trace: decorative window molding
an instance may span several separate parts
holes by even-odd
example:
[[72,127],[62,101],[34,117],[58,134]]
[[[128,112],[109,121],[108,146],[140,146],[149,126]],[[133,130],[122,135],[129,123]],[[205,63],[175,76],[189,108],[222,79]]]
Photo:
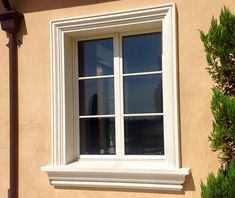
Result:
[[[190,172],[190,168],[180,168],[179,155],[178,109],[177,82],[176,31],[176,21],[175,4],[169,4],[160,6],[101,15],[51,21],[51,34],[52,96],[52,164],[45,166],[40,169],[47,173],[52,185],[57,186],[103,187],[118,188],[158,189],[160,190],[181,190],[186,177]],[[163,77],[166,83],[163,86],[164,95],[163,100],[168,107],[164,112],[167,116],[167,123],[171,123],[164,126],[165,155],[157,159],[115,159],[111,158],[85,159],[79,159],[77,126],[74,120],[76,105],[74,105],[74,84],[73,80],[74,74],[74,65],[78,64],[74,58],[75,48],[74,41],[78,38],[120,32],[153,29],[158,29],[160,28],[162,32],[162,43],[164,72],[168,74]]]
[[189,169],[185,168],[177,169],[142,169],[144,170],[138,169],[105,169],[101,170],[98,168],[80,168],[77,162],[65,166],[51,166],[43,167],[42,170],[48,173],[49,178],[52,185],[60,187],[95,187],[116,188],[141,189],[164,190],[169,190],[178,191],[182,190],[182,186],[185,180],[185,176],[189,174]]

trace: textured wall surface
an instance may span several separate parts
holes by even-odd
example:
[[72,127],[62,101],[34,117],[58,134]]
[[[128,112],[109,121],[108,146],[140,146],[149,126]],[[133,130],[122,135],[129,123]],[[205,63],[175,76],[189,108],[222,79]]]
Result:
[[[40,167],[50,163],[51,153],[51,95],[50,62],[50,33],[49,24],[50,20],[99,14],[104,13],[159,5],[173,2],[166,0],[146,0],[142,1],[136,0],[68,0],[42,0],[38,1],[30,0],[14,1],[14,7],[24,14],[25,22],[20,35],[23,43],[19,49],[19,140],[19,178],[19,198],[109,198],[118,198],[122,197],[129,198],[193,198],[200,197],[200,181],[206,179],[208,172],[215,172],[219,165],[215,154],[210,151],[208,140],[208,135],[211,130],[210,100],[212,83],[205,69],[206,62],[202,44],[199,37],[198,29],[208,30],[212,15],[217,17],[223,5],[227,6],[235,13],[235,1],[229,0],[200,0],[194,1],[178,0],[174,1],[177,7],[178,17],[178,44],[180,116],[181,159],[182,167],[191,167],[192,174],[187,179],[182,192],[143,191],[106,189],[89,189],[85,188],[77,189],[56,189],[50,185],[46,174],[40,171]],[[8,57],[7,38],[5,32],[0,31],[0,197],[6,198],[9,179],[9,98]]]

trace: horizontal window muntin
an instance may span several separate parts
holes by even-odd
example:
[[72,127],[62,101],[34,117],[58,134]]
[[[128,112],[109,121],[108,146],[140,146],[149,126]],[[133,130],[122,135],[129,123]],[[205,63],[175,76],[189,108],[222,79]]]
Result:
[[142,161],[143,159],[146,163],[151,162],[152,162],[155,164],[161,162],[165,162],[166,158],[166,156],[164,155],[117,155],[119,154],[113,155],[86,155],[80,154],[80,156],[75,160],[80,161],[84,161],[89,162],[89,160],[92,160],[91,163],[94,162],[99,161],[110,162],[108,161],[123,162],[125,165],[125,162],[133,161],[140,162],[144,162]]
[[[161,74],[164,72],[160,71],[153,71],[151,72],[145,72],[133,73],[123,74],[120,76],[131,76],[146,75],[157,74]],[[114,77],[114,75],[105,75],[101,76],[97,76],[81,77],[76,78],[74,79],[80,80],[91,79],[106,78]]]
[[[95,158],[111,158],[120,159],[118,158],[125,159],[136,159],[140,158],[149,159],[164,159],[164,151],[160,154],[146,154],[139,156],[136,154],[132,155],[132,154],[125,155],[124,133],[124,120],[128,117],[139,117],[144,116],[148,117],[153,116],[161,117],[164,116],[163,109],[158,112],[144,112],[124,113],[124,101],[121,101],[121,98],[123,98],[124,91],[123,84],[125,78],[131,77],[135,78],[142,77],[155,76],[153,75],[161,76],[163,75],[162,64],[160,69],[153,70],[149,71],[145,70],[146,71],[136,71],[138,72],[133,71],[125,74],[123,69],[124,63],[123,65],[122,39],[125,37],[137,36],[153,35],[157,33],[158,37],[161,32],[151,32],[145,31],[143,32],[139,32],[129,35],[125,35],[125,33],[117,34],[112,35],[114,36],[104,37],[103,35],[102,40],[103,40],[112,38],[113,42],[113,50],[114,58],[113,56],[114,63],[113,68],[114,66],[114,74],[91,75],[85,76],[75,76],[75,80],[78,82],[86,80],[93,80],[114,78],[114,100],[120,100],[115,103],[115,114],[82,115],[78,113],[77,119],[89,119],[95,118],[99,119],[104,118],[115,118],[115,135],[117,135],[116,140],[116,146],[117,152],[113,155],[104,155],[106,154],[101,155],[91,154],[87,155],[83,153],[80,153],[80,157],[78,157],[82,159],[91,158],[97,159]],[[94,40],[101,40],[98,36],[93,38],[89,38],[88,40],[84,39],[84,42]],[[163,143],[161,144],[165,145],[164,140],[164,133],[163,135]],[[162,54],[157,55],[161,58]],[[79,120],[77,121],[79,124]]]
[[[160,74],[164,73],[161,71],[153,71],[151,72],[143,72],[135,73],[121,74],[121,76],[131,76],[146,75],[156,74]],[[107,78],[114,77],[114,75],[104,75],[102,76],[96,76],[82,77],[74,78],[78,80],[94,79],[103,78]]]
[[114,77],[114,75],[105,75],[103,76],[96,76],[82,77],[78,77],[77,80],[82,80],[93,79],[97,79],[110,78]]
[[135,76],[146,75],[157,74],[161,74],[164,72],[160,71],[154,71],[150,72],[144,72],[134,73],[122,74],[122,76],[125,76],[123,77],[128,76]]
[[[138,116],[136,117],[141,116],[162,116],[165,114],[163,113],[141,113],[139,114],[123,114],[123,116],[127,117],[134,116]],[[78,119],[81,118],[100,118],[111,117],[115,117],[114,113],[113,115],[94,115],[80,116],[78,114],[76,118]]]

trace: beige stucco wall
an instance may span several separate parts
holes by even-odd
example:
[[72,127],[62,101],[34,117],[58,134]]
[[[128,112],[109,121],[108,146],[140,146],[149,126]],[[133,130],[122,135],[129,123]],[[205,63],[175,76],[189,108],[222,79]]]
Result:
[[[20,198],[98,198],[117,198],[121,197],[130,198],[169,198],[182,197],[193,198],[200,197],[200,181],[206,179],[208,172],[217,171],[218,163],[215,154],[211,152],[207,138],[211,128],[210,100],[212,83],[205,69],[206,63],[202,43],[200,42],[198,29],[208,29],[212,15],[218,16],[221,6],[226,5],[235,13],[235,1],[231,0],[176,0],[178,15],[179,87],[180,104],[181,160],[182,166],[191,168],[192,173],[187,179],[182,192],[177,193],[173,192],[102,189],[55,189],[49,183],[47,175],[40,171],[40,167],[50,163],[51,143],[51,102],[50,55],[49,20],[90,15],[121,10],[153,6],[173,2],[168,0],[109,0],[77,0],[42,0],[38,1],[30,0],[15,1],[14,6],[25,15],[25,25],[21,31],[23,43],[19,49],[19,134],[19,160],[19,192]],[[0,31],[0,154],[0,197],[5,198],[7,194],[9,173],[9,120],[8,57],[7,38],[5,32]]]

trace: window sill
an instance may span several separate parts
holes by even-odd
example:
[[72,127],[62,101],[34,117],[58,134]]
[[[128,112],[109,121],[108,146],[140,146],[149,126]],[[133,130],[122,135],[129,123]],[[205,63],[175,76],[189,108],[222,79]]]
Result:
[[134,189],[140,189],[161,190],[165,190],[178,191],[182,190],[186,175],[190,174],[190,168],[168,169],[142,169],[112,168],[91,168],[79,167],[75,165],[77,163],[73,163],[68,165],[62,166],[45,166],[41,168],[42,171],[47,173],[51,184],[57,187],[96,187],[111,188]]

